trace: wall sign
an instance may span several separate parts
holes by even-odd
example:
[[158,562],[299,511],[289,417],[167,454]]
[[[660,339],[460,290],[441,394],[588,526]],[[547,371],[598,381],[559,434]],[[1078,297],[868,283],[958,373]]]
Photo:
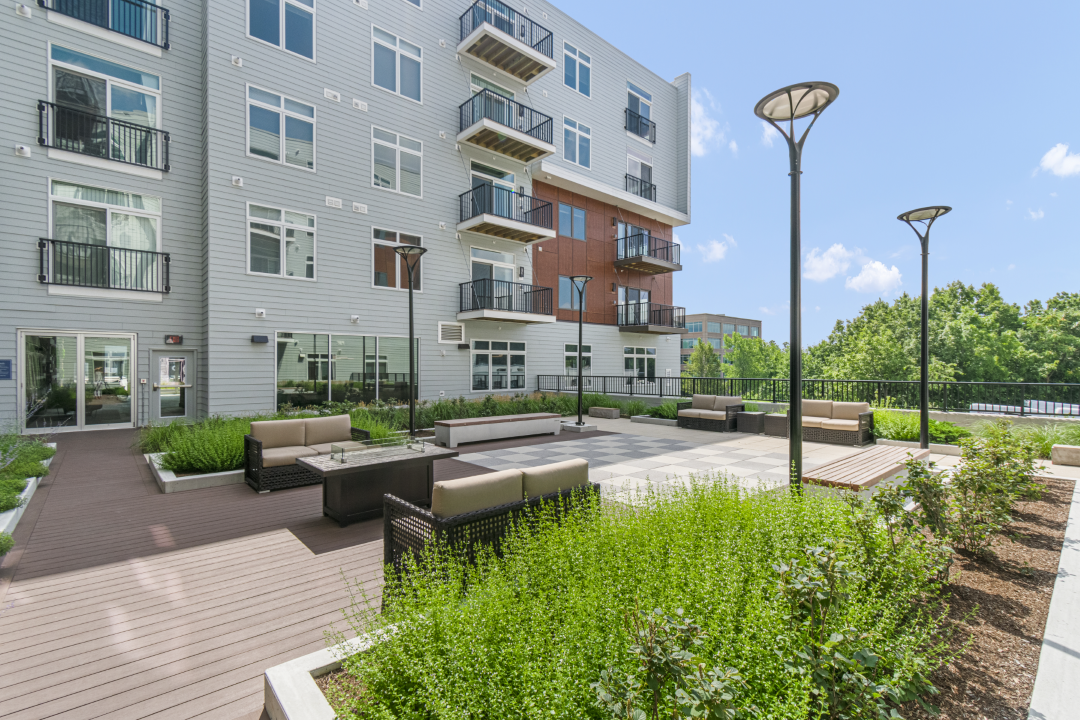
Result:
[[8,359],[0,360],[0,380],[12,380],[12,360]]
[[166,335],[164,339],[165,344],[169,344],[182,345],[183,339],[183,335]]

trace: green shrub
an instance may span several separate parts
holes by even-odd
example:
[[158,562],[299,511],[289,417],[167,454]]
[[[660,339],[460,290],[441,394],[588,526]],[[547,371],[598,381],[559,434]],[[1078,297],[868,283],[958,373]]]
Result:
[[669,419],[677,419],[677,412],[678,410],[676,401],[666,401],[661,404],[653,407],[649,411],[649,415],[656,418]]
[[[874,409],[874,433],[876,437],[893,440],[916,441],[920,440],[920,416],[918,412],[907,412],[885,409]],[[966,429],[950,422],[937,420],[930,418],[929,423],[930,442],[955,445],[960,440],[968,437],[972,434]]]
[[[1071,445],[1080,445],[1080,422],[1059,422],[1034,425],[1020,425],[1012,427],[1012,433],[1017,437],[1022,438],[1035,447],[1038,457],[1045,459],[1050,459],[1052,446],[1056,444]],[[986,437],[995,433],[997,423],[990,421],[985,421],[975,426],[974,434],[979,437]]]
[[748,402],[744,402],[744,412],[759,412],[759,407],[756,403]]
[[11,535],[5,532],[6,533],[0,533],[0,557],[6,555],[14,546],[14,541]]
[[43,477],[48,474],[48,468],[42,462],[55,454],[55,449],[47,446],[35,439],[10,433],[0,435],[0,513],[19,507],[23,502],[19,496],[26,488],[28,478]]
[[626,417],[630,417],[647,414],[648,410],[648,406],[644,401],[638,400],[630,400],[624,404],[623,410]]
[[244,449],[243,436],[250,432],[251,418],[235,418],[213,417],[191,425],[183,425],[170,437],[168,446],[159,460],[159,467],[178,473],[194,473],[198,474],[230,471],[242,468],[244,463]]

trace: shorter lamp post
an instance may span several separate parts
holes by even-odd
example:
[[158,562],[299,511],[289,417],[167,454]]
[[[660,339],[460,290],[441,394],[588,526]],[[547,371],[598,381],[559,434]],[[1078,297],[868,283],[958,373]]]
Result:
[[576,275],[569,278],[578,295],[579,315],[579,335],[577,347],[578,354],[577,361],[578,416],[577,426],[584,426],[582,415],[583,394],[582,383],[582,351],[583,329],[584,296],[586,284],[593,278],[590,276],[580,275]]
[[[897,219],[907,223],[919,237],[922,251],[922,287],[921,310],[921,353],[920,362],[921,368],[920,391],[920,449],[929,448],[929,399],[928,376],[929,355],[928,332],[928,248],[930,228],[937,218],[951,211],[951,206],[933,206],[909,211],[898,216]],[[921,223],[923,228],[922,233],[914,223]]]
[[424,247],[410,245],[401,245],[393,249],[399,255],[406,266],[408,273],[409,312],[409,438],[415,438],[415,347],[413,301],[414,271],[419,264],[421,256],[427,251]]

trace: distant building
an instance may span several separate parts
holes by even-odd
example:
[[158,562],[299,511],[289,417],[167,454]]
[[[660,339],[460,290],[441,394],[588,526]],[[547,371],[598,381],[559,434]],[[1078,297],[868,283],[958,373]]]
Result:
[[746,337],[762,337],[762,321],[715,314],[686,314],[686,327],[688,332],[681,337],[681,370],[685,370],[693,350],[698,342],[708,341],[712,344],[715,351],[725,363],[731,362],[726,357],[723,340],[726,335],[737,334]]

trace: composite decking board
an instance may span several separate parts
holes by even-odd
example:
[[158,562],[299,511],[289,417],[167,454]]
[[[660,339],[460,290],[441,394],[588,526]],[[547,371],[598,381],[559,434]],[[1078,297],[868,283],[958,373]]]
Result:
[[903,447],[877,446],[873,448],[826,464],[814,469],[803,476],[804,482],[848,488],[864,488],[871,487],[894,473],[902,471],[904,462],[909,454],[916,459],[922,459],[929,456],[929,450],[912,449]]

